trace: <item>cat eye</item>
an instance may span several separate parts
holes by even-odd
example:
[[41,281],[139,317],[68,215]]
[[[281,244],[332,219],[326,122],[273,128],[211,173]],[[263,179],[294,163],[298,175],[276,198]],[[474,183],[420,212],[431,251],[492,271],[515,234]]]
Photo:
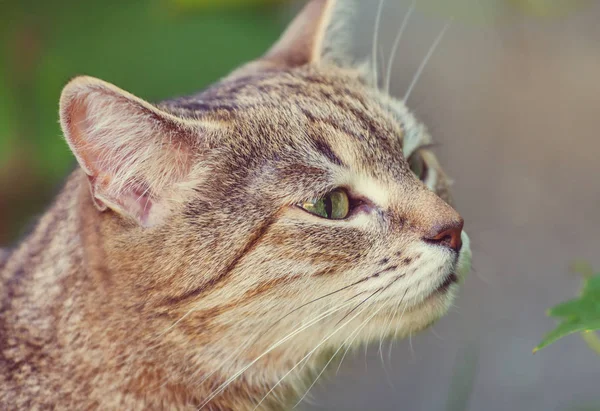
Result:
[[426,163],[420,150],[416,150],[408,159],[409,166],[411,170],[419,179],[423,181],[427,179],[428,168]]
[[342,189],[337,189],[320,198],[307,201],[298,204],[298,206],[310,213],[323,218],[337,220],[346,218],[350,211],[350,200],[347,193]]

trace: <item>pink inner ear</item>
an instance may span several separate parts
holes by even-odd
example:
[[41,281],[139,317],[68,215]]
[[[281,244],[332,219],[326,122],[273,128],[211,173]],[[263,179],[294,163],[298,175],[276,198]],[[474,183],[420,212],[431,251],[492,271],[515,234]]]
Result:
[[[116,199],[105,199],[109,201],[117,203],[120,207],[127,210],[136,217],[143,226],[150,226],[150,213],[154,204],[149,188],[139,184],[135,186],[126,188]],[[109,206],[101,199],[102,195],[97,194],[98,190],[102,191],[102,186],[109,183],[109,177],[105,176],[101,182],[97,178],[88,175],[88,179],[90,184],[90,189],[94,204],[99,211],[105,211]]]
[[136,203],[134,208],[138,210],[138,217],[141,223],[145,226],[149,224],[149,220],[150,212],[153,206],[153,202],[149,192],[148,188],[144,189],[136,187],[132,191],[129,195],[133,197],[132,200]]
[[173,191],[177,184],[187,178],[192,168],[198,130],[194,124],[187,123],[115,87],[93,79],[84,78],[75,80],[66,86],[61,97],[61,123],[68,143],[82,168],[88,176],[93,198],[100,212],[110,208],[118,213],[132,218],[145,226],[157,224],[166,216],[179,193]]
[[90,150],[85,138],[90,128],[90,122],[87,117],[87,103],[84,99],[75,97],[70,101],[63,115],[67,129],[65,132],[65,136],[84,171],[90,176],[97,176],[97,170],[94,169],[94,163],[97,161]]

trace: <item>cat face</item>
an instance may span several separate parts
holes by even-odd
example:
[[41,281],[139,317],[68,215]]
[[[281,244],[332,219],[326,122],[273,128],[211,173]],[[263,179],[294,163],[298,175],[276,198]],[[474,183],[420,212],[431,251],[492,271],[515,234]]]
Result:
[[292,359],[318,347],[337,346],[389,335],[404,335],[422,329],[443,315],[453,301],[460,277],[467,271],[471,253],[461,217],[449,204],[448,181],[428,146],[432,142],[424,127],[414,119],[402,102],[377,89],[370,70],[332,53],[330,23],[337,12],[333,1],[311,1],[282,38],[264,58],[248,64],[200,94],[150,104],[97,79],[77,78],[66,86],[61,99],[61,122],[68,142],[89,180],[99,222],[109,227],[105,250],[110,271],[120,273],[119,292],[138,306],[139,315],[160,314],[155,330],[169,329],[161,338],[170,338],[189,352],[210,348],[217,358],[233,347],[246,362],[264,353],[287,352]]

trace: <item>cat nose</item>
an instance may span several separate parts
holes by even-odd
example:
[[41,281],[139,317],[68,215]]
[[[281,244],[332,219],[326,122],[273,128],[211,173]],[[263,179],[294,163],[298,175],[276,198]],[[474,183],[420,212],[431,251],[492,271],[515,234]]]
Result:
[[424,240],[429,243],[446,247],[451,249],[458,253],[462,246],[461,234],[464,226],[464,220],[459,216],[458,219],[448,224],[436,226],[432,231],[430,235],[424,237]]

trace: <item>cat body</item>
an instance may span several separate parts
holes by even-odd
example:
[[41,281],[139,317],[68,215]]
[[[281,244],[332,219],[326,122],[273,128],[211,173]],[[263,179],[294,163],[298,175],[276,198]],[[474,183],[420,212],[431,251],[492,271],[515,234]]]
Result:
[[[378,90],[366,65],[344,64],[331,38],[339,4],[333,1],[311,0],[275,46],[263,58],[247,64],[200,94],[150,104],[105,82],[87,77],[76,78],[65,87],[60,102],[62,131],[79,164],[29,236],[9,254],[0,255],[0,405],[10,409],[142,409],[221,410],[278,409],[295,403],[329,358],[322,354],[388,336],[402,337],[426,327],[445,313],[452,303],[460,274],[468,269],[470,255],[461,217],[449,205],[447,180],[429,148],[429,136],[401,102]],[[315,204],[326,205],[318,216]]]

